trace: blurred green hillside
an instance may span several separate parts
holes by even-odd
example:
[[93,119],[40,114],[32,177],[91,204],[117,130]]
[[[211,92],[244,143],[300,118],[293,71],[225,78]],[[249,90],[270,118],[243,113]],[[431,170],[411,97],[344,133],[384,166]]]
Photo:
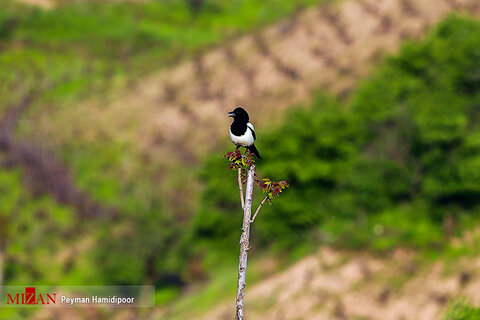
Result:
[[[125,158],[125,147],[121,145],[98,145],[80,146],[73,141],[64,150],[52,150],[49,142],[34,134],[35,141],[27,141],[19,128],[25,111],[47,113],[52,109],[75,105],[84,100],[99,98],[134,84],[136,79],[198,54],[212,46],[272,23],[318,1],[232,1],[158,1],[140,2],[66,1],[53,10],[46,10],[8,0],[0,0],[0,205],[0,262],[5,266],[0,272],[0,284],[124,284],[143,283],[184,285],[184,255],[173,246],[183,231],[176,218],[164,211],[158,186],[146,178],[152,173],[144,169],[144,175],[134,183],[123,183],[115,170],[109,169],[120,162],[141,160]],[[36,130],[27,124],[23,131]]]
[[[319,1],[301,1],[294,4],[287,1],[236,1],[227,3],[219,1],[99,2],[99,1],[65,2],[54,10],[47,10],[21,4],[14,1],[0,0],[0,110],[4,112],[4,136],[1,137],[7,141],[12,133],[7,131],[17,127],[18,120],[11,121],[11,113],[17,113],[16,108],[29,108],[29,112],[44,112],[75,103],[131,84],[138,77],[188,58],[220,42],[258,28],[289,15],[305,6],[318,3]],[[109,169],[124,160],[141,163],[140,159],[125,159],[125,145],[79,145],[73,141],[64,150],[56,150],[62,161],[72,168],[76,175],[70,180],[61,163],[45,155],[46,150],[21,144],[22,134],[17,134],[20,147],[8,145],[4,148],[8,152],[1,156],[5,163],[4,169],[17,168],[13,176],[8,170],[4,190],[24,192],[25,196],[4,194],[5,215],[10,218],[18,205],[16,201],[29,203],[34,200],[15,200],[23,197],[29,199],[31,193],[23,188],[18,165],[26,166],[35,173],[26,180],[44,180],[41,171],[50,168],[44,175],[55,175],[61,170],[61,178],[51,176],[47,185],[57,184],[59,179],[66,183],[62,186],[73,191],[49,190],[42,181],[29,181],[34,193],[54,193],[61,203],[73,206],[82,217],[82,212],[107,210],[109,206],[138,222],[125,222],[127,225],[118,228],[127,233],[128,223],[134,223],[135,231],[130,235],[147,234],[147,239],[138,240],[138,246],[153,242],[154,249],[133,250],[142,257],[134,270],[123,270],[122,261],[125,260],[122,252],[110,268],[121,267],[122,270],[108,270],[105,275],[116,275],[114,279],[134,283],[142,280],[145,271],[145,254],[151,259],[165,260],[165,257],[151,258],[163,248],[172,236],[176,237],[180,231],[173,218],[162,215],[162,208],[156,188],[158,186],[143,178],[133,184],[125,185],[116,174],[119,172]],[[174,230],[171,236],[166,232],[156,236],[158,226],[164,226],[165,230]],[[38,281],[45,278],[38,272],[31,272],[37,276],[28,281]],[[83,200],[71,199],[83,191],[87,193]],[[28,213],[33,219],[37,210],[33,204]],[[74,226],[90,228],[88,220]],[[100,233],[109,239],[110,226]],[[7,273],[6,279],[18,279],[16,274]],[[140,232],[138,223],[143,223],[146,229]],[[73,282],[90,280],[75,277]],[[66,184],[77,184],[80,190]],[[96,200],[105,205],[89,203]],[[87,237],[98,237],[87,232]],[[35,161],[41,162],[35,170]],[[18,231],[10,231],[9,234],[18,234]],[[164,266],[150,267],[156,270]],[[82,229],[77,234],[84,236]],[[26,276],[23,269],[19,274]],[[20,153],[20,160],[14,154]],[[49,148],[48,140],[44,143]]]
[[[435,252],[444,248],[450,238],[475,225],[480,213],[480,186],[478,179],[480,160],[480,124],[478,114],[480,103],[480,22],[452,16],[438,26],[424,41],[405,44],[398,56],[390,57],[368,79],[363,82],[345,105],[321,93],[310,108],[292,111],[287,117],[288,121],[279,128],[266,132],[259,131],[264,158],[258,166],[262,174],[273,179],[287,179],[292,186],[273,207],[264,209],[253,230],[255,242],[259,248],[292,251],[313,248],[323,244],[349,248],[367,248],[384,251],[400,246]],[[212,247],[226,253],[230,243],[234,243],[241,217],[231,214],[238,206],[234,174],[227,175],[224,161],[216,154],[206,161],[202,176],[205,186],[199,213],[192,224],[193,239],[202,239],[199,251],[212,253]],[[232,256],[237,252],[232,248]]]
[[66,2],[54,10],[46,10],[7,0],[0,0],[0,97],[0,110],[17,102],[20,97],[31,90],[43,91],[45,87],[49,89],[42,93],[43,99],[57,103],[71,103],[119,86],[128,85],[137,78],[198,53],[207,47],[237,36],[243,33],[266,25],[291,14],[303,7],[321,2],[317,0],[306,0],[291,2],[282,0],[260,1],[184,1],[180,0],[133,2],[85,1]]
[[[4,284],[155,284],[159,302],[166,303],[178,297],[182,288],[222,278],[223,268],[236,259],[241,220],[235,174],[229,170],[220,150],[174,174],[174,180],[160,186],[159,166],[130,153],[130,146],[96,141],[89,145],[73,140],[56,150],[28,138],[35,134],[34,118],[24,122],[15,112],[43,113],[56,108],[75,108],[80,102],[132,84],[138,77],[195,55],[207,48],[290,15],[300,8],[320,1],[211,1],[198,2],[164,1],[107,3],[90,1],[64,5],[48,11],[5,0],[0,0],[0,176],[0,259],[4,261],[3,280]],[[294,260],[321,245],[385,253],[399,246],[434,255],[448,247],[452,236],[460,236],[478,222],[480,199],[480,36],[480,22],[470,17],[451,16],[432,30],[424,40],[406,43],[398,55],[388,57],[348,98],[341,100],[319,92],[312,105],[289,111],[282,126],[258,128],[258,147],[265,159],[257,161],[260,174],[275,179],[287,179],[292,187],[271,207],[265,206],[253,228],[253,243],[256,253]],[[188,210],[173,210],[163,201],[168,196],[180,207],[187,206]],[[176,215],[180,211],[195,211],[194,217]],[[51,120],[62,135],[61,119]],[[125,176],[119,174],[118,166],[128,168]]]

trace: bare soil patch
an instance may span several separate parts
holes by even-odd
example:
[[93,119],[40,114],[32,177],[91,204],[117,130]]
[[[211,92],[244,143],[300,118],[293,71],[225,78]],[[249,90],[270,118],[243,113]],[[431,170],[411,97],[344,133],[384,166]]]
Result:
[[[359,319],[382,320],[438,320],[450,300],[463,297],[475,304],[480,303],[480,278],[477,271],[480,266],[480,257],[465,257],[449,263],[447,268],[443,262],[436,262],[428,266],[417,266],[414,252],[399,249],[387,257],[379,258],[368,254],[341,252],[323,248],[316,254],[305,258],[286,270],[250,287],[246,290],[246,315],[253,319],[278,320],[311,319]],[[208,320],[230,319],[234,311],[234,303],[226,303],[197,319]]]

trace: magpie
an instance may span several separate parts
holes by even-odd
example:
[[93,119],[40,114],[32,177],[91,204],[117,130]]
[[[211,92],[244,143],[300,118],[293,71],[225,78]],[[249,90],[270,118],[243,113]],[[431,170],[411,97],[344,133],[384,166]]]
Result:
[[254,144],[254,140],[256,140],[256,136],[255,134],[254,127],[249,121],[249,116],[247,112],[241,107],[237,107],[232,111],[227,113],[229,118],[233,116],[234,120],[231,124],[230,129],[230,137],[233,143],[237,146],[237,151],[240,146],[244,147],[252,153],[259,159],[261,159],[260,155]]

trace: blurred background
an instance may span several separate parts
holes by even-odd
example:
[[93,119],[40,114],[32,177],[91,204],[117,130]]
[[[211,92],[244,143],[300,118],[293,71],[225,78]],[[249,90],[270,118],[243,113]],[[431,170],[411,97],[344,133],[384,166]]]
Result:
[[[479,0],[267,0],[164,0],[160,1],[0,0],[0,285],[155,285],[155,309],[0,309],[1,319],[233,319],[241,222],[236,176],[222,156],[232,150],[225,113],[238,105],[246,106],[257,132],[257,147],[264,158],[256,163],[260,175],[276,180],[288,179],[291,186],[273,205],[264,207],[253,225],[246,294],[246,315],[252,319],[479,319],[480,283],[480,39]],[[261,191],[256,190],[254,205],[262,201]]]

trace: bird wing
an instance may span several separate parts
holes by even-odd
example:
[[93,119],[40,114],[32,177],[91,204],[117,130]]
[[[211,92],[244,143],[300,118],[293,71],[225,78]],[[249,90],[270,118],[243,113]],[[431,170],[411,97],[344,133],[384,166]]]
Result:
[[247,127],[251,130],[254,140],[256,140],[256,137],[253,124],[249,123],[247,123]]

